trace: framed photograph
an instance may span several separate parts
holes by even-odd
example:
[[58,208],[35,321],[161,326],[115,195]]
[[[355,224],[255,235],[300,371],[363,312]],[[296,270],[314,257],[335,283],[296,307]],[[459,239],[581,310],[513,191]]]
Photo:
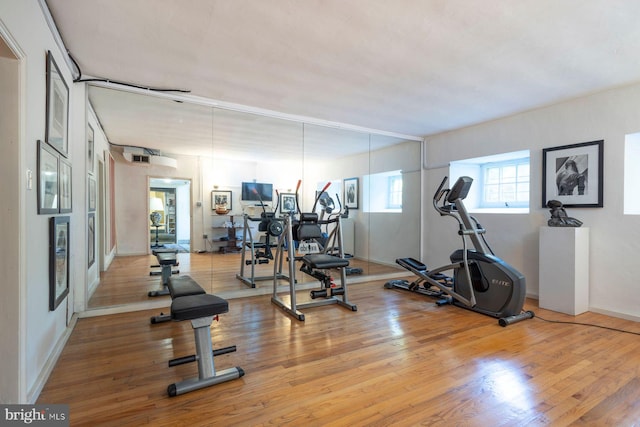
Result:
[[279,208],[281,214],[293,212],[297,212],[296,198],[294,193],[280,193]]
[[88,224],[87,228],[88,242],[87,256],[88,262],[88,269],[94,264],[95,260],[95,213],[88,213]]
[[49,272],[50,290],[49,307],[50,311],[54,311],[60,304],[68,294],[69,290],[69,240],[70,216],[58,216],[50,218],[50,244],[50,259]]
[[543,149],[542,206],[546,207],[548,200],[557,200],[567,207],[603,207],[603,140],[595,141],[555,147]]
[[345,206],[351,209],[358,209],[359,191],[359,182],[358,178],[348,178],[343,180],[344,186],[344,191],[343,198]]
[[68,154],[68,122],[69,100],[69,90],[55,61],[51,52],[52,51],[48,51],[47,56],[46,74],[47,78],[46,111],[45,141],[55,148],[55,149],[66,158]]
[[38,141],[38,187],[37,191],[38,203],[38,214],[51,214],[59,212],[59,154],[48,144],[42,141]]
[[70,213],[72,210],[72,168],[70,162],[66,159],[61,157],[59,160],[60,173],[59,180],[60,184],[59,189],[60,206],[59,213]]
[[88,208],[89,212],[95,212],[96,210],[97,187],[95,178],[91,174],[88,177]]
[[94,131],[90,124],[87,124],[87,171],[93,174],[94,170]]
[[211,206],[212,210],[220,209],[223,210],[226,208],[227,212],[232,210],[232,191],[219,191],[215,190],[211,192]]

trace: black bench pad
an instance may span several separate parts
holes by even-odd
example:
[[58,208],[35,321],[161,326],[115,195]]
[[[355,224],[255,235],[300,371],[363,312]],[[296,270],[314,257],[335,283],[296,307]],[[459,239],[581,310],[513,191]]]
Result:
[[156,248],[158,249],[153,249],[152,252],[153,255],[157,255],[161,253],[170,253],[177,254],[177,249],[161,248]]
[[181,297],[173,300],[171,306],[171,311],[172,319],[178,321],[196,319],[228,312],[228,301],[215,295],[207,294],[200,294]]
[[160,265],[177,265],[177,258],[175,253],[167,253],[161,252],[163,253],[157,253],[156,256]]
[[206,294],[205,290],[194,280],[188,275],[182,276],[173,276],[168,279],[167,285],[172,299],[191,295]]
[[307,254],[302,257],[302,261],[306,264],[312,268],[326,269],[333,268],[340,268],[345,267],[349,265],[349,261],[345,259],[330,255],[326,254]]

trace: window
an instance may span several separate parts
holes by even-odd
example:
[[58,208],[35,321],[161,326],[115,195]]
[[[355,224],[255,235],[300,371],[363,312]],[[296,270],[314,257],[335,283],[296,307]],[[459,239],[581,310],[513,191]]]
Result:
[[480,203],[480,207],[488,208],[495,207],[528,207],[529,199],[529,158],[511,160],[502,162],[481,164],[481,175],[483,179],[481,182],[483,192]]
[[364,175],[363,180],[363,191],[362,196],[364,212],[393,213],[397,213],[402,212],[403,179],[401,170],[395,170],[368,175]]
[[489,212],[493,211],[505,213],[527,213],[529,208],[530,190],[530,169],[529,150],[515,152],[458,161],[450,163],[450,178],[452,183],[460,176],[469,176],[474,179],[474,183],[469,194],[465,200],[465,206],[470,210]]
[[388,177],[387,209],[402,209],[402,175],[393,175]]

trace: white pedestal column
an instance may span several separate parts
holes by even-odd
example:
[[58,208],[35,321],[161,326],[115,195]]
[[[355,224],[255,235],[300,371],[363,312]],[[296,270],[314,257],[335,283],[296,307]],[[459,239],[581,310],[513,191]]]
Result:
[[576,315],[588,311],[589,301],[589,229],[585,227],[547,227],[540,227],[539,242],[539,307],[572,315]]

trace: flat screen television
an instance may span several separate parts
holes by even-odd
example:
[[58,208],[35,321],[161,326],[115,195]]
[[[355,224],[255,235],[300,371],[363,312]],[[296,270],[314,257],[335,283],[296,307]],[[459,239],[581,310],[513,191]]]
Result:
[[272,202],[273,200],[273,185],[269,183],[242,182],[241,193],[241,198],[243,201]]

